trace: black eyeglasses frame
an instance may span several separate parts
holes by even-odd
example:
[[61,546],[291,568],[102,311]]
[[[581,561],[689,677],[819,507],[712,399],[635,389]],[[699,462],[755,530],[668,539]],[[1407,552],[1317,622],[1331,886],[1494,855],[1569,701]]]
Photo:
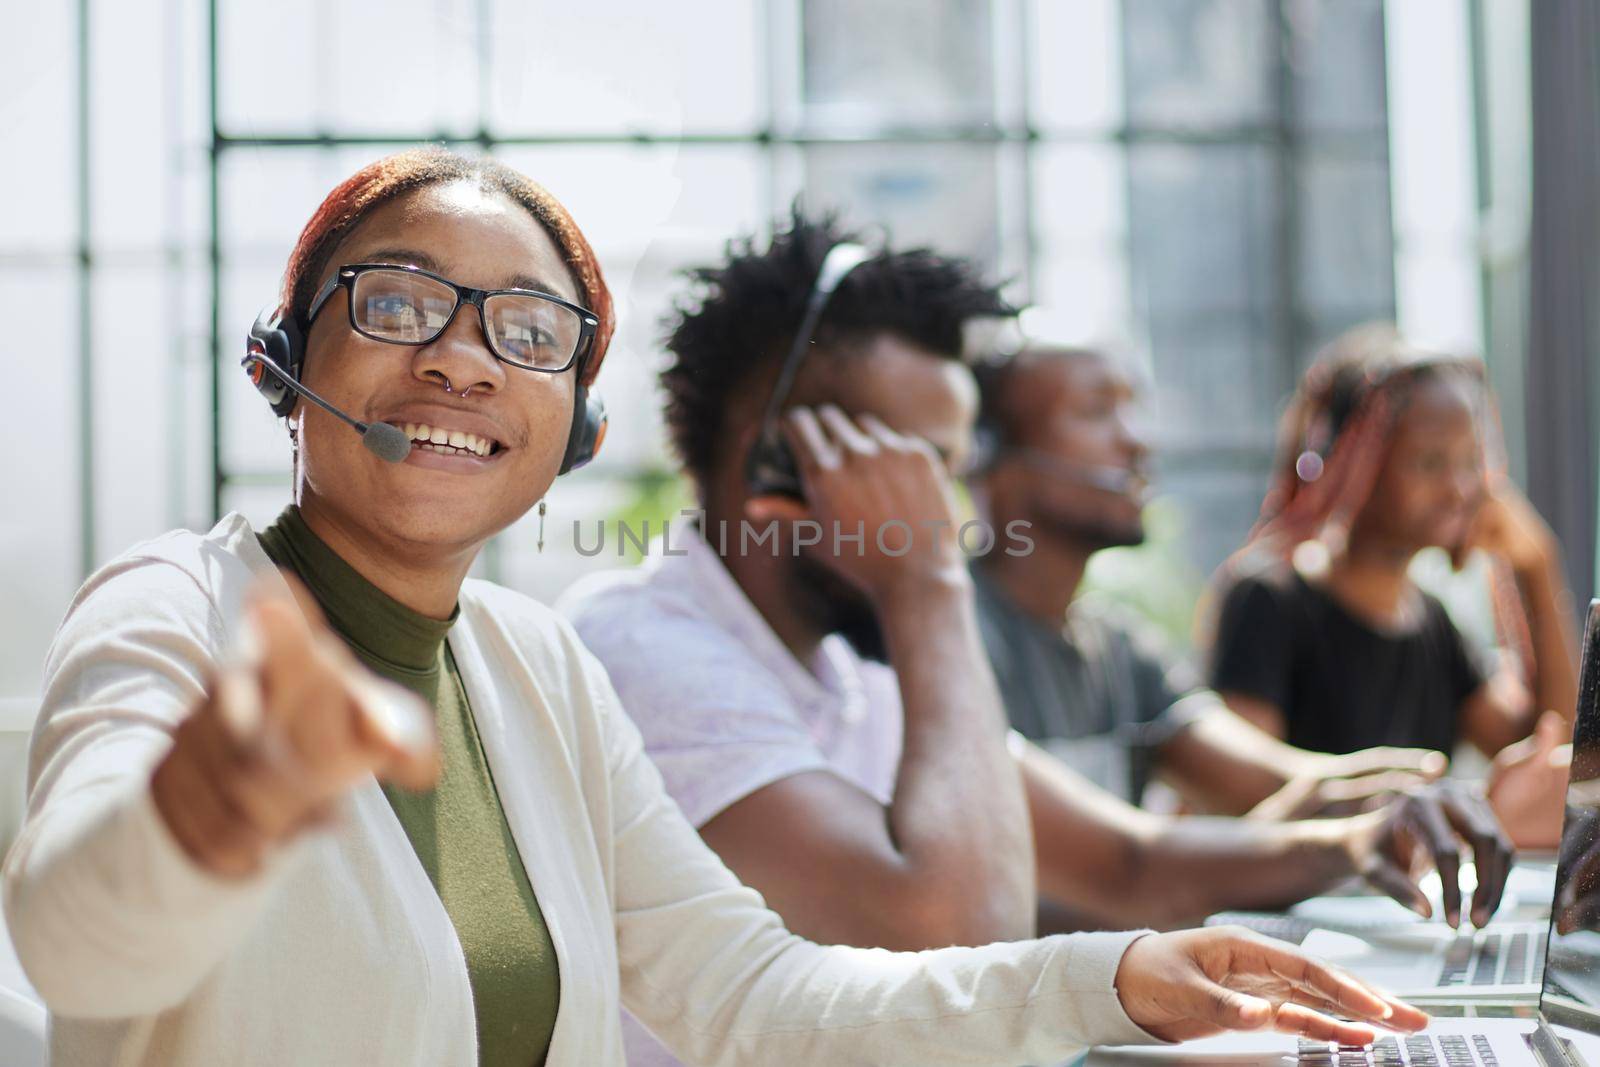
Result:
[[[352,292],[356,280],[363,273],[380,269],[420,275],[448,286],[456,293],[456,304],[437,333],[423,341],[401,341],[368,333],[357,324],[353,300],[347,300],[347,314],[350,328],[361,336],[384,343],[420,347],[433,343],[448,327],[463,304],[472,304],[477,310],[486,347],[497,360],[519,369],[541,373],[561,373],[586,360],[599,325],[599,320],[590,310],[553,294],[531,289],[515,288],[484,290],[463,286],[434,272],[413,265],[392,263],[353,263],[339,266],[313,298],[302,325],[302,334],[308,334],[311,326],[336,289],[342,286]],[[488,324],[485,303],[489,297],[506,294],[541,298],[576,313],[580,321],[580,334],[573,353],[560,367],[539,367],[511,359],[496,350]]]

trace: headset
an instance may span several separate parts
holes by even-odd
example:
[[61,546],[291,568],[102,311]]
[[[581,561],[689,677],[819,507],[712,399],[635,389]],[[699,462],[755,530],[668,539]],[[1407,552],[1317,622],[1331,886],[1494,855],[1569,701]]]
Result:
[[745,475],[750,496],[780,495],[803,500],[803,491],[794,457],[781,435],[778,419],[804,358],[810,347],[814,331],[829,299],[849,272],[870,257],[869,250],[857,243],[845,241],[834,244],[826,253],[807,301],[805,310],[764,411],[758,436],[747,457]]
[[[409,454],[413,445],[401,430],[387,423],[361,423],[300,383],[305,357],[305,340],[295,318],[271,307],[263,310],[248,333],[245,357],[240,361],[253,384],[269,403],[275,416],[287,417],[301,396],[344,421],[362,435],[364,445],[377,456],[391,462],[402,462]],[[586,350],[575,366],[577,377],[572,421],[558,474],[564,474],[586,465],[602,448],[609,422],[603,400],[583,385],[583,374],[590,353]]]

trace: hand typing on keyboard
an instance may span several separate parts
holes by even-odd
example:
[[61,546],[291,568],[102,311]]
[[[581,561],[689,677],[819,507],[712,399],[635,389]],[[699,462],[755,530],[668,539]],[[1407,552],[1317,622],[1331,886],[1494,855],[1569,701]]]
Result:
[[1454,928],[1461,920],[1460,854],[1463,841],[1472,849],[1478,882],[1470,905],[1473,925],[1485,926],[1499,906],[1515,852],[1486,801],[1451,781],[1431,783],[1394,798],[1379,810],[1351,819],[1365,821],[1351,839],[1351,855],[1356,868],[1369,883],[1426,917],[1432,918],[1433,906],[1409,874],[1418,858],[1429,861],[1439,874],[1445,919]]
[[1349,1044],[1364,1044],[1376,1039],[1375,1026],[1411,1031],[1424,1027],[1429,1019],[1422,1011],[1375,991],[1339,969],[1319,961],[1293,947],[1236,927],[1214,927],[1141,937],[1126,950],[1114,980],[1124,1010],[1132,1021],[1159,1039],[1181,1041],[1231,1030],[1269,1029]]

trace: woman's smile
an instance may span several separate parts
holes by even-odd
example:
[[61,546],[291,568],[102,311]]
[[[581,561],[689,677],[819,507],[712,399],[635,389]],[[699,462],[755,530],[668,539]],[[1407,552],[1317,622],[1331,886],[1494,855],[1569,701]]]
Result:
[[499,421],[484,414],[433,403],[409,403],[388,411],[378,420],[399,428],[413,445],[403,464],[460,474],[474,474],[483,472],[502,460],[512,450],[508,441],[513,435]]

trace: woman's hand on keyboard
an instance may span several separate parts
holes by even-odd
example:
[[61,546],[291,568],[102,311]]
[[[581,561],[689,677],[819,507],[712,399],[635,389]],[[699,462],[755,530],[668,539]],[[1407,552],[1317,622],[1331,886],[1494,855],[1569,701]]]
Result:
[[1336,968],[1316,960],[1296,948],[1237,927],[1215,927],[1140,937],[1126,950],[1114,980],[1124,1010],[1132,1021],[1157,1038],[1177,1042],[1230,1030],[1273,1030],[1347,1044],[1368,1044],[1376,1038],[1375,1026],[1408,1031],[1422,1029],[1429,1020],[1423,1012],[1374,990]]

